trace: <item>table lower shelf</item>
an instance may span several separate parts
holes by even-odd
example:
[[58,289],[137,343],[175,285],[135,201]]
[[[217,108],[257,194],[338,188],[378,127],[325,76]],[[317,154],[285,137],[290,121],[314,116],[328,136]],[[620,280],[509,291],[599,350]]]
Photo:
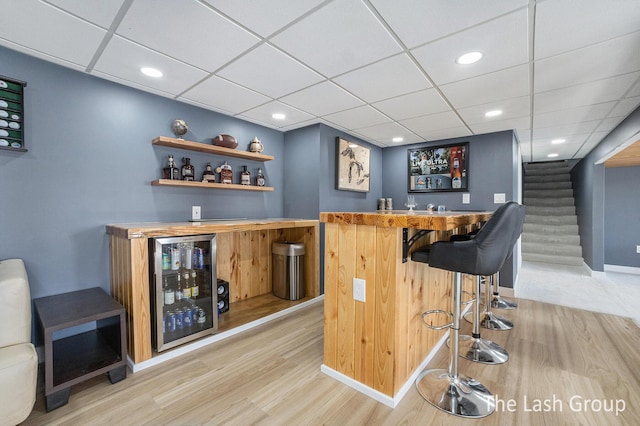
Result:
[[53,341],[53,389],[46,391],[50,393],[64,387],[68,387],[94,376],[105,373],[120,366],[124,366],[125,362],[120,355],[109,343],[99,330],[93,330],[83,333]]

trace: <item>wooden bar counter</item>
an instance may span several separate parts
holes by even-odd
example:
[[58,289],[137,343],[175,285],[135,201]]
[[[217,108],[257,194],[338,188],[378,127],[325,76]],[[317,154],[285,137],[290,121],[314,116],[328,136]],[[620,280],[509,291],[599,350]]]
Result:
[[[323,371],[348,383],[392,406],[396,404],[410,385],[409,381],[446,332],[431,330],[423,324],[421,316],[424,311],[431,309],[451,310],[452,273],[410,261],[410,254],[413,249],[434,241],[447,240],[453,233],[466,233],[491,217],[490,212],[450,212],[440,213],[417,211],[411,214],[400,210],[368,213],[338,212],[322,212],[319,220],[325,224],[324,287],[325,291],[324,358]],[[420,230],[433,230],[420,238],[407,253],[409,260],[403,263],[403,239],[408,240]],[[365,302],[353,300],[353,278],[366,280]],[[473,285],[471,277],[464,277],[463,289],[471,290]]]
[[304,268],[305,300],[320,296],[319,275],[319,224],[318,220],[276,218],[272,219],[253,219],[163,223],[139,223],[107,225],[106,231],[110,239],[110,267],[112,296],[126,307],[127,324],[128,354],[135,364],[151,359],[153,355],[151,343],[151,317],[149,271],[149,238],[217,234],[217,277],[229,281],[230,311],[225,316],[234,312],[234,303],[248,302],[249,309],[260,310],[255,301],[261,297],[277,299],[272,295],[271,244],[275,241],[303,242],[305,246]]

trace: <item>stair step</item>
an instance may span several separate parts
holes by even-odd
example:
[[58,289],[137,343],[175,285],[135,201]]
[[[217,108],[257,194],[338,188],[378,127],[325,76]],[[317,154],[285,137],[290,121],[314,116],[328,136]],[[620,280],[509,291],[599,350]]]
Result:
[[561,167],[567,167],[567,164],[565,160],[558,160],[554,161],[533,162],[525,163],[525,169],[545,169]]
[[527,232],[522,232],[522,243],[524,243],[560,244],[576,245],[580,245],[580,239],[579,235],[557,234],[543,234]]
[[537,175],[529,175],[525,174],[524,179],[525,184],[528,183],[552,182],[571,182],[570,175],[567,173],[561,173],[563,174]]
[[524,194],[524,198],[562,198],[573,197],[573,189],[525,189]]
[[527,168],[525,171],[525,176],[539,176],[543,175],[545,176],[549,175],[566,174],[570,174],[570,168],[566,166],[561,167],[551,168],[541,168],[543,169],[533,168],[535,169]]
[[582,250],[580,246],[564,244],[533,243],[531,242],[522,242],[522,253],[537,253],[542,254],[563,256],[582,257]]
[[559,206],[557,207],[575,206],[573,197],[547,198],[537,197],[528,197],[524,196],[524,204],[528,206]]
[[560,182],[524,182],[524,190],[542,190],[546,189],[551,190],[568,189],[572,189],[572,185],[571,181],[564,181]]
[[584,261],[582,257],[562,256],[550,255],[535,253],[526,253],[522,252],[522,259],[525,261],[539,262],[546,263],[558,264],[574,266],[584,266]]
[[549,235],[579,235],[578,229],[578,225],[561,225],[539,224],[533,224],[525,222],[523,226],[523,233],[527,233]]
[[551,215],[547,216],[543,215],[535,215],[527,213],[525,217],[525,223],[543,225],[577,225],[577,215]]
[[526,208],[526,215],[535,215],[541,216],[556,215],[576,215],[575,206],[533,206],[525,204]]

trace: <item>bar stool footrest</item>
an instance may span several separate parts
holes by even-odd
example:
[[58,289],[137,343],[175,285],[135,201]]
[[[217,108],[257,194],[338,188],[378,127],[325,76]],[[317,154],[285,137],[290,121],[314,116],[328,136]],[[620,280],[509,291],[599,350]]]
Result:
[[[441,330],[447,328],[453,327],[453,314],[450,312],[442,310],[427,310],[422,315],[422,320],[425,325],[429,328],[435,330]],[[451,318],[451,322],[443,325],[435,326],[430,323],[426,322],[426,317],[430,315],[434,315],[439,314],[447,315]]]

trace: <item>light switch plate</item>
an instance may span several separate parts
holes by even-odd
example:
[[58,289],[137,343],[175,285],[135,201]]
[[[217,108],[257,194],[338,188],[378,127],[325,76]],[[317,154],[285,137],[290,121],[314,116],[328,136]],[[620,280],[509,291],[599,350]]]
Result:
[[192,206],[192,220],[197,220],[201,219],[201,206]]
[[366,281],[362,279],[354,278],[353,279],[353,294],[354,300],[365,302],[366,300],[365,293],[366,295]]
[[465,204],[469,204],[470,202],[470,194],[468,193],[463,193],[462,196],[462,203]]
[[494,193],[494,204],[502,204],[506,202],[506,194],[504,193]]
[[636,253],[640,253],[640,245],[637,245],[636,248]]

